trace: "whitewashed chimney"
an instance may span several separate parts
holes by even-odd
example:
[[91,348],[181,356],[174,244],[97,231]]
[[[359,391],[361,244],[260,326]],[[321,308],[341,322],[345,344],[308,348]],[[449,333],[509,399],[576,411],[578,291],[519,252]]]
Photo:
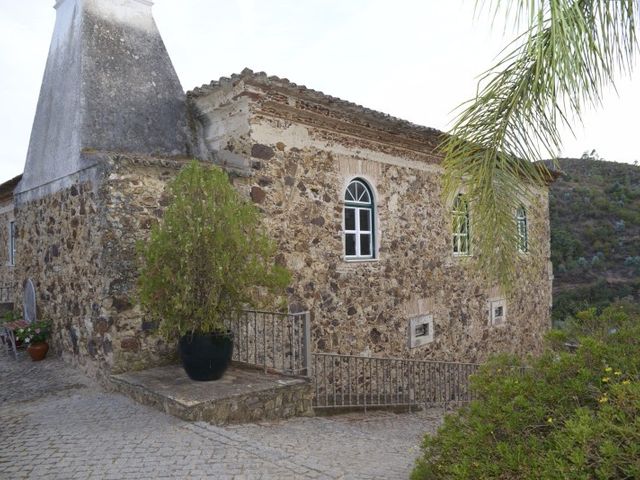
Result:
[[56,0],[56,22],[38,102],[23,178],[17,192],[25,192],[44,185],[51,185],[96,163],[98,156],[88,154],[97,151],[173,156],[186,154],[185,95],[160,35],[152,15],[152,2],[147,0]]

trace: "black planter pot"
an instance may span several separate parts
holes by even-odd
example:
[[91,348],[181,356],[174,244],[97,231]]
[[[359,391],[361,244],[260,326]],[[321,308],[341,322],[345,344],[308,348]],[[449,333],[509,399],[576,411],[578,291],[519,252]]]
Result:
[[179,340],[179,349],[184,369],[190,378],[197,381],[208,381],[220,379],[228,367],[231,361],[233,350],[233,332],[220,332],[216,333],[185,335]]

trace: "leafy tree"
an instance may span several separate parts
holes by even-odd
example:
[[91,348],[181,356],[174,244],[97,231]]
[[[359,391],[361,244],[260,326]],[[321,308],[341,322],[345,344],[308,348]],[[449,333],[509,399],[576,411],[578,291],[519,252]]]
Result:
[[227,174],[215,166],[204,166],[194,160],[181,171],[170,187],[171,201],[161,224],[153,228],[149,241],[140,245],[142,263],[139,281],[139,291],[141,302],[159,321],[160,332],[167,337],[174,337],[196,332],[204,333],[223,330],[225,320],[247,306],[254,305],[258,298],[258,287],[271,294],[270,298],[282,294],[289,281],[289,274],[285,269],[274,264],[275,245],[262,228],[258,210],[239,195],[230,183]]
[[560,125],[570,126],[574,118],[579,119],[585,107],[600,104],[604,88],[613,84],[617,74],[631,72],[638,45],[636,28],[640,15],[640,3],[636,0],[493,0],[487,4],[496,16],[503,8],[508,18],[526,26],[525,32],[509,45],[497,63],[483,75],[475,98],[463,105],[445,145],[444,195],[449,203],[461,189],[465,189],[472,203],[473,213],[471,217],[478,267],[505,286],[510,284],[515,274],[517,237],[513,219],[516,206],[524,199],[533,199],[532,187],[544,185],[549,178],[548,168],[536,161],[546,157],[555,157],[561,145]]
[[595,149],[590,150],[592,151],[586,151],[582,154],[581,159],[584,160],[593,160],[600,161],[605,160],[598,153]]

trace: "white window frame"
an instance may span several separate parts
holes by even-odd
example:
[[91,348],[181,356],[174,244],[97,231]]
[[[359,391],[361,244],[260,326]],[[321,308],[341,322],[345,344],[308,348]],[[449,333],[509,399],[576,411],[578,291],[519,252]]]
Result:
[[[462,257],[471,255],[471,245],[470,226],[469,207],[468,202],[464,194],[460,193],[455,197],[452,209],[452,229],[453,251],[454,256]],[[466,239],[466,249],[462,249],[464,239]],[[462,231],[461,226],[464,226],[466,231]],[[462,202],[463,208],[458,208]],[[458,221],[462,218],[462,222]]]
[[518,252],[523,253],[528,253],[528,225],[527,212],[525,206],[520,206],[516,211],[517,244]]
[[8,233],[8,260],[9,260],[8,264],[11,266],[15,266],[16,249],[15,226],[15,221],[10,221],[8,228],[9,232]]
[[[356,178],[349,182],[348,186],[345,190],[344,199],[343,217],[344,257],[347,260],[369,260],[375,258],[375,209],[373,192],[370,186],[362,179]],[[347,254],[347,235],[355,235],[355,255],[351,255]],[[361,237],[364,235],[369,235],[369,255],[363,255],[361,251]],[[346,218],[346,214],[347,210],[354,210],[354,229],[347,229]],[[361,228],[360,217],[362,211],[369,215],[369,229],[365,230]],[[351,193],[349,189],[353,185],[359,185],[363,187],[364,193],[356,198]]]

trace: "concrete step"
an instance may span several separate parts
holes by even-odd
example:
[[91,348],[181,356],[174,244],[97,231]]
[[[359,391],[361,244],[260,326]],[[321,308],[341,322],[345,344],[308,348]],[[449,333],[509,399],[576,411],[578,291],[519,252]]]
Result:
[[181,365],[170,365],[141,371],[113,375],[109,378],[115,390],[142,404],[147,405],[169,414],[188,421],[205,421],[215,425],[246,423],[312,415],[312,384],[307,378],[286,376],[254,370],[232,365],[220,380],[207,382],[199,382],[189,379]]

